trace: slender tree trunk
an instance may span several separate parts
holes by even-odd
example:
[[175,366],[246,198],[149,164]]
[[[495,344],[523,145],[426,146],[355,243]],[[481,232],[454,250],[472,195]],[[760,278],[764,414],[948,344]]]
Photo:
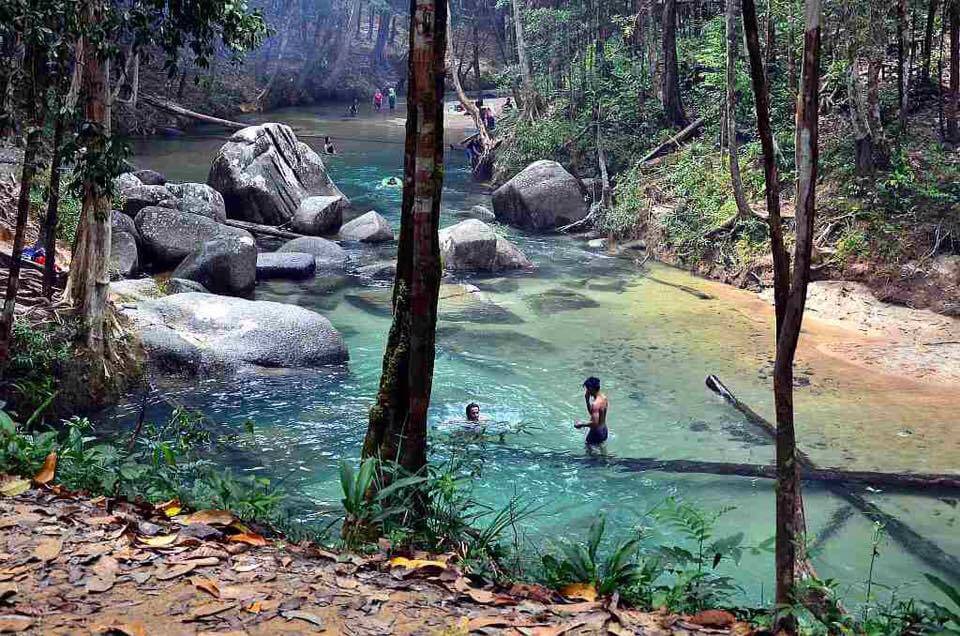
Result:
[[946,139],[952,143],[960,143],[960,102],[960,0],[952,0],[950,5],[949,16],[950,46],[950,90],[945,111]]
[[520,0],[512,0],[512,6],[514,21],[516,45],[523,89],[523,107],[527,116],[531,118],[535,117],[539,110],[538,100],[534,86],[532,72],[529,59],[527,55],[520,9]]
[[798,84],[796,64],[796,41],[795,24],[796,18],[794,8],[794,2],[791,0],[788,19],[788,30],[787,61],[788,86],[791,97],[795,100],[798,90]]
[[34,177],[37,171],[37,164],[42,138],[44,120],[42,107],[36,119],[32,123],[28,131],[22,164],[19,195],[18,199],[16,224],[12,249],[12,260],[7,281],[4,303],[0,320],[0,374],[1,376],[9,358],[15,307],[19,286],[22,254],[24,246],[30,205],[30,193]]
[[479,94],[482,90],[481,73],[479,49],[479,37],[480,25],[478,23],[474,25],[473,34],[473,54],[472,65],[474,70],[475,82],[475,87]]
[[341,30],[336,53],[333,63],[330,65],[327,76],[323,83],[323,87],[329,90],[335,90],[338,83],[345,69],[346,64],[349,58],[350,47],[353,31],[351,26],[359,20],[360,4],[360,0],[352,0],[346,24],[346,28]]
[[776,44],[776,26],[774,14],[773,0],[768,0],[767,5],[765,44],[765,52],[768,72],[776,62],[777,57]]
[[[72,262],[67,287],[67,293],[81,322],[81,330],[87,348],[94,362],[103,359],[106,351],[105,329],[108,307],[109,278],[108,265],[110,257],[111,235],[110,200],[109,193],[93,175],[87,173],[83,178],[83,196],[76,248]],[[84,38],[83,72],[82,83],[84,128],[86,132],[86,148],[88,156],[97,157],[106,152],[109,135],[107,116],[108,87],[106,83],[104,62],[96,45]],[[85,10],[87,24],[96,24],[100,19],[102,12],[99,0],[91,0]]]
[[[868,69],[868,87],[865,91],[861,77],[862,60],[854,50],[859,47],[850,44],[849,51],[848,100],[850,104],[849,112],[854,136],[855,162],[856,173],[858,177],[865,178],[873,175],[876,167],[875,154],[876,139],[871,121],[870,109],[871,89],[869,85],[870,73]],[[877,94],[871,97],[876,98]]]
[[726,45],[726,109],[725,124],[731,183],[739,217],[744,218],[750,216],[751,212],[744,193],[740,171],[736,127],[736,64],[739,47],[737,28],[737,16],[740,10],[739,0],[726,0],[725,13]]
[[906,130],[909,101],[908,85],[909,79],[908,59],[906,47],[906,35],[908,31],[906,0],[898,0],[897,9],[897,39],[898,61],[898,88],[899,122],[901,131]]
[[928,10],[926,18],[924,37],[921,50],[922,63],[921,74],[922,83],[928,83],[930,79],[933,38],[936,14],[939,7],[939,0],[929,0]]
[[676,0],[663,0],[662,19],[662,33],[663,77],[661,99],[665,117],[670,124],[675,127],[682,127],[688,122],[682,106],[679,83],[679,73],[676,44]]
[[375,65],[379,65],[383,63],[385,59],[385,52],[392,18],[389,10],[380,11],[376,42],[372,57]]
[[62,111],[57,117],[54,132],[50,172],[48,201],[43,235],[45,258],[42,287],[42,293],[49,300],[52,296],[56,273],[56,240],[58,221],[58,210],[60,198],[60,172],[62,156],[62,146],[66,123],[66,116]]
[[409,472],[417,472],[426,465],[427,412],[431,393],[435,352],[435,336],[441,267],[438,236],[443,168],[443,101],[445,68],[447,3],[428,0],[411,0],[409,82],[401,224],[396,275],[393,294],[393,320],[383,360],[383,370],[376,404],[371,408],[369,425],[363,447],[363,456],[396,461]]

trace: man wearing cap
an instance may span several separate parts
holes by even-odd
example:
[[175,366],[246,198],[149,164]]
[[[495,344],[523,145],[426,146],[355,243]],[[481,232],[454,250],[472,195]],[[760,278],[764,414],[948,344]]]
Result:
[[597,452],[602,455],[606,455],[605,443],[608,436],[608,430],[606,424],[606,418],[608,407],[608,399],[600,390],[600,380],[595,377],[589,377],[583,384],[585,391],[585,401],[590,420],[586,422],[575,421],[574,427],[578,429],[589,428],[585,441],[588,454],[593,454]]

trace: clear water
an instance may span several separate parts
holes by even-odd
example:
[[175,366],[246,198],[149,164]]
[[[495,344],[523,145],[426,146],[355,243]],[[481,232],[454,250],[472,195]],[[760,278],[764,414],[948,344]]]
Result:
[[[571,238],[528,235],[503,227],[537,265],[535,273],[471,280],[495,306],[472,307],[452,298],[443,299],[431,416],[433,426],[461,415],[466,402],[479,401],[487,418],[537,427],[533,432],[493,447],[476,490],[480,498],[499,505],[517,494],[544,507],[523,529],[530,542],[582,537],[599,512],[607,513],[612,534],[626,535],[645,521],[643,514],[671,494],[707,508],[737,507],[720,520],[718,534],[745,532],[749,545],[762,543],[774,531],[772,483],[745,478],[628,471],[612,462],[583,462],[583,434],[571,422],[585,416],[580,384],[586,375],[599,375],[611,403],[609,449],[614,456],[770,463],[773,447],[703,386],[705,375],[716,372],[748,403],[770,417],[770,310],[752,297],[659,265],[651,268],[657,278],[710,292],[710,301],[644,277],[631,262],[595,254]],[[346,369],[262,374],[165,388],[164,395],[201,410],[226,429],[239,430],[246,419],[256,422],[256,440],[218,459],[238,470],[265,473],[309,497],[317,509],[337,506],[340,495],[335,475],[340,458],[356,459],[378,382],[384,341],[389,326],[387,285],[349,277],[301,282],[267,282],[257,287],[257,298],[293,303],[322,312],[345,335],[352,357]],[[957,436],[934,439],[935,431],[949,429],[953,415],[942,407],[945,389],[916,387],[895,394],[863,372],[817,355],[813,345],[801,349],[799,365],[811,382],[797,396],[799,439],[815,460],[824,465],[901,470],[957,470]],[[291,124],[314,148],[322,141],[306,135],[332,135],[343,153],[326,161],[331,175],[360,211],[374,208],[398,225],[400,191],[376,187],[385,176],[401,175],[403,115],[364,113],[356,120],[341,119],[339,107],[277,111],[268,117]],[[821,576],[838,578],[851,603],[861,596],[870,556],[871,523],[857,512],[828,540],[814,561]],[[165,172],[171,180],[205,181],[210,161],[224,138],[213,132],[172,139],[152,139],[136,144],[137,164]],[[953,555],[960,556],[957,501],[949,498],[876,494],[867,495]],[[877,579],[904,595],[927,597],[921,573],[932,570],[888,539],[882,544]],[[489,202],[489,195],[471,182],[463,156],[453,150],[447,156],[444,202],[444,224],[457,222],[456,211]],[[747,554],[739,567],[726,569],[743,587],[742,601],[770,600],[772,554]],[[845,502],[812,484],[805,492],[809,531],[816,536]],[[358,262],[381,260],[386,252],[369,248],[351,251]],[[159,418],[170,405],[158,399],[150,409]],[[916,434],[906,439],[894,434],[908,425]],[[133,406],[118,409],[119,418],[129,417]]]

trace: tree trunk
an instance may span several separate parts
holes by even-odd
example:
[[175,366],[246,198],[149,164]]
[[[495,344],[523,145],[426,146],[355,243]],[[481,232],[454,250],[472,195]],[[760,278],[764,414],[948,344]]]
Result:
[[765,44],[765,51],[768,71],[776,62],[777,57],[776,53],[776,26],[774,16],[774,11],[773,0],[768,0],[767,5]]
[[329,68],[327,76],[323,83],[323,87],[328,90],[335,90],[338,83],[345,69],[346,63],[349,59],[350,47],[353,31],[351,26],[359,20],[360,0],[352,0],[346,24],[347,28],[341,30],[337,48],[337,52],[332,63]]
[[523,92],[523,102],[522,106],[527,116],[532,119],[537,116],[539,109],[538,99],[534,88],[531,68],[529,59],[527,55],[520,9],[520,0],[512,0],[512,5],[517,53],[520,67]]
[[945,111],[946,135],[947,140],[952,143],[960,143],[960,102],[960,0],[951,0],[949,13],[950,47],[950,75],[949,82],[950,90]]
[[727,0],[725,10],[726,48],[726,110],[725,123],[731,181],[738,217],[746,218],[752,214],[745,196],[740,172],[736,126],[736,63],[739,44],[737,30],[736,17],[740,9],[738,0]]
[[383,63],[385,59],[385,54],[391,21],[391,14],[389,10],[380,11],[376,44],[372,56],[373,61],[375,65],[379,65]]
[[266,83],[264,87],[255,99],[258,109],[263,109],[264,102],[268,99],[270,93],[280,72],[286,50],[293,21],[294,11],[297,5],[291,1],[286,8],[284,20],[280,28],[280,41],[277,49],[277,53]]
[[426,464],[427,413],[432,385],[438,300],[441,269],[438,237],[443,169],[443,102],[445,67],[447,7],[445,2],[435,3],[431,0],[411,0],[408,108],[404,164],[404,183],[396,275],[393,293],[393,320],[384,355],[381,380],[376,404],[371,408],[368,429],[363,447],[363,456],[395,461],[410,473],[420,471]]
[[795,100],[798,90],[797,80],[796,61],[795,22],[796,20],[794,8],[794,2],[790,2],[788,22],[787,65],[787,76],[789,93],[791,98]]
[[676,45],[676,0],[664,0],[662,12],[662,34],[663,76],[661,99],[665,117],[670,124],[675,127],[681,127],[688,123],[682,106],[679,83],[679,72]]
[[56,275],[56,240],[58,221],[58,210],[60,198],[60,171],[62,156],[62,146],[66,123],[66,116],[62,111],[57,117],[54,132],[50,172],[48,202],[43,235],[45,258],[42,288],[43,295],[50,300],[52,296]]
[[479,32],[480,28],[479,23],[474,25],[473,34],[473,56],[472,65],[474,70],[475,82],[475,88],[479,95],[482,90],[480,59],[479,50]]
[[924,84],[928,83],[930,78],[933,36],[936,14],[938,10],[939,0],[929,0],[928,11],[926,18],[924,37],[921,49],[922,66],[921,71],[921,79]]
[[24,246],[30,203],[30,192],[37,167],[44,123],[43,108],[41,107],[35,120],[28,131],[21,172],[20,187],[17,208],[16,224],[12,249],[12,260],[9,271],[3,308],[0,317],[0,376],[2,376],[9,357],[15,306],[19,287],[22,254]]
[[[875,137],[873,128],[871,124],[869,88],[865,91],[861,77],[862,59],[854,52],[855,46],[851,45],[849,49],[849,72],[847,84],[850,107],[850,115],[854,138],[855,160],[855,170],[858,177],[865,178],[870,177],[874,174],[876,166],[875,155]],[[868,68],[868,84],[870,77],[870,72]]]
[[908,61],[906,47],[906,36],[908,29],[906,0],[898,0],[897,9],[897,40],[898,62],[898,88],[899,122],[901,131],[906,130],[909,102],[908,86],[909,78]]
[[[82,185],[83,196],[77,243],[67,284],[67,294],[75,308],[84,342],[94,364],[103,359],[106,351],[105,328],[108,308],[109,274],[108,269],[111,241],[110,194],[93,174],[84,174]],[[107,117],[108,86],[105,79],[104,60],[99,56],[96,44],[84,39],[83,71],[82,82],[84,128],[86,132],[86,153],[91,157],[102,156],[107,150],[109,135]],[[101,8],[98,2],[92,0],[84,11],[87,24],[96,24],[101,18]]]

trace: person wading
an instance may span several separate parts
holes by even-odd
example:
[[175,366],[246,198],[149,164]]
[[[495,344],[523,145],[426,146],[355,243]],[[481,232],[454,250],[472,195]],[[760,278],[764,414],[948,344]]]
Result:
[[606,441],[608,437],[608,430],[606,424],[606,419],[609,403],[606,395],[600,392],[600,380],[595,377],[589,377],[583,384],[585,391],[584,395],[588,414],[590,419],[584,423],[577,419],[574,424],[575,429],[589,428],[585,441],[586,449],[589,455],[595,454],[606,455]]

